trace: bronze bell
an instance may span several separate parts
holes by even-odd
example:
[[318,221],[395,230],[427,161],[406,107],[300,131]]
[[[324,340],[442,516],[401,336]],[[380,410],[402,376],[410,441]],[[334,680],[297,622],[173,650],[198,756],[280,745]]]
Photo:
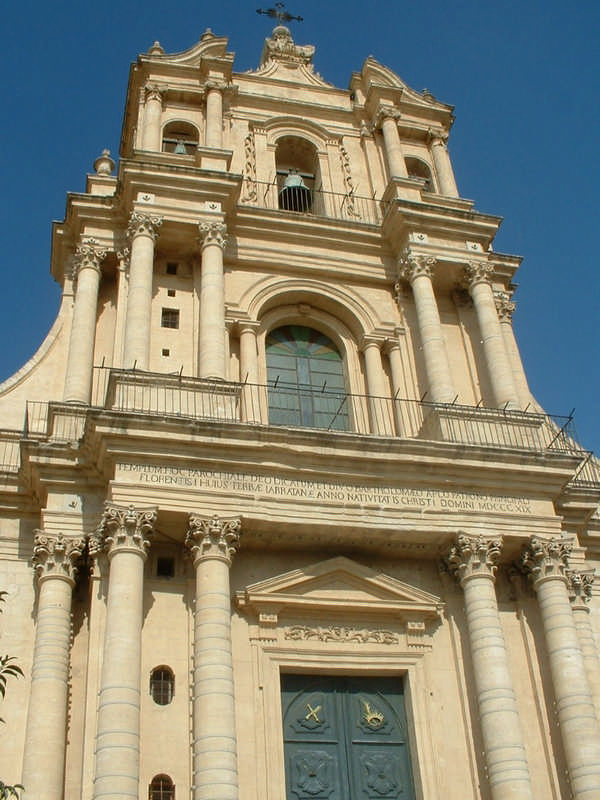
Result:
[[178,140],[175,147],[174,152],[174,154],[186,154],[187,152],[184,141],[182,140]]
[[310,190],[304,183],[301,175],[294,171],[290,170],[289,174],[286,176],[283,187],[279,194],[279,208],[290,211],[303,212],[309,211],[312,205],[312,194]]

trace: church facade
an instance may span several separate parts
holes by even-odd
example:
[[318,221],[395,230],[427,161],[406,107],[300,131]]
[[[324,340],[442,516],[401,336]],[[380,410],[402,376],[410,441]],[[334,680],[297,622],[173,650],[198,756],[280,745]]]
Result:
[[57,320],[35,356],[1,386],[0,589],[7,591],[1,622],[2,651],[15,656],[26,676],[10,684],[3,706],[0,778],[24,784],[24,800],[309,800],[516,800],[600,797],[600,598],[593,578],[600,552],[600,473],[563,420],[549,417],[531,396],[513,332],[513,278],[521,260],[491,248],[500,220],[459,196],[447,147],[454,110],[426,92],[417,93],[371,56],[343,90],[328,84],[313,68],[314,47],[296,45],[287,27],[278,24],[266,41],[258,69],[237,73],[225,39],[207,30],[190,50],[168,55],[157,42],[131,66],[118,165],[103,151],[82,193],[69,193],[64,221],[53,227],[51,272],[64,291]]

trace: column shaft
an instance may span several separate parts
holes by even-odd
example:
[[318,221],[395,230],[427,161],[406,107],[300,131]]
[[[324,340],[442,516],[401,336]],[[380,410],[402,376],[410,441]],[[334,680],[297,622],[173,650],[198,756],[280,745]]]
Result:
[[473,665],[479,713],[485,749],[485,757],[492,800],[532,800],[533,796],[518,709],[508,665],[508,658],[499,616],[494,584],[495,564],[500,554],[500,541],[459,535],[450,555],[450,562],[457,573],[464,591],[470,649]]
[[142,150],[157,152],[161,152],[161,129],[162,107],[162,100],[161,91],[156,87],[149,87],[146,91],[146,99],[143,116],[142,141]]
[[155,217],[151,217],[133,212],[129,229],[131,240],[131,248],[129,285],[125,326],[124,359],[124,369],[134,368],[145,370],[149,368],[151,330],[151,314],[154,256],[154,245],[158,228],[163,220]]
[[501,407],[518,408],[519,404],[513,380],[512,371],[508,358],[501,330],[491,285],[487,277],[491,269],[486,263],[473,263],[468,266],[466,271],[468,278],[469,290],[474,304],[483,345],[486,364],[491,383],[495,404]]
[[367,389],[369,400],[372,432],[378,435],[390,435],[393,427],[392,423],[391,402],[389,398],[389,392],[384,377],[381,356],[380,341],[366,338],[363,344],[365,362]]
[[60,536],[54,537],[37,532],[34,550],[34,562],[40,577],[36,629],[22,776],[25,800],[63,800],[64,782],[71,630],[71,607],[74,578],[73,562],[82,554],[84,540],[67,540]]
[[523,558],[524,566],[530,571],[539,602],[555,697],[561,735],[565,753],[571,787],[575,800],[596,800],[600,795],[600,729],[589,686],[582,652],[568,595],[565,573],[572,546],[560,539],[541,540],[534,537]]
[[600,722],[600,661],[592,627],[590,619],[590,613],[588,608],[579,606],[573,608],[573,613],[577,632],[581,648],[584,664],[593,701],[596,712],[597,718]]
[[449,197],[458,198],[459,194],[456,183],[454,173],[444,137],[438,136],[434,136],[431,145],[431,150],[439,185],[440,193]]
[[89,241],[79,246],[76,253],[77,275],[75,297],[67,363],[64,398],[66,402],[90,403],[91,395],[97,314],[98,292],[100,280],[100,263],[106,252]]
[[404,261],[404,276],[411,282],[428,385],[429,399],[437,403],[451,403],[456,395],[452,382],[445,341],[431,277],[435,259],[419,256],[408,256]]
[[206,137],[205,142],[208,147],[222,148],[223,141],[222,128],[223,124],[222,109],[222,88],[219,86],[208,86],[206,102]]
[[401,435],[410,431],[409,425],[405,423],[404,418],[408,409],[408,394],[403,370],[400,346],[396,340],[387,340],[386,347],[390,365],[392,384],[394,417],[396,424],[396,431],[397,435]]
[[238,540],[240,524],[239,520],[207,519],[191,515],[187,543],[192,551],[196,573],[196,589],[194,627],[193,745],[193,800],[238,800],[237,755],[232,651],[231,646],[231,607],[229,577],[230,562]]
[[131,507],[127,509],[110,506],[105,513],[99,535],[108,549],[110,567],[108,587],[107,608],[98,708],[96,744],[96,773],[94,783],[94,800],[121,800],[125,797],[139,797],[141,639],[143,612],[143,572],[148,542],[145,537],[150,531],[157,513],[151,508],[138,513]]
[[259,422],[261,417],[260,410],[260,399],[258,383],[258,362],[255,324],[242,324],[240,326],[240,379],[244,386],[243,392],[242,415],[243,420],[249,422]]
[[199,377],[225,379],[227,375],[225,355],[225,307],[223,261],[223,251],[225,244],[225,224],[219,223],[201,223],[200,230],[203,237],[200,298],[199,343]]
[[399,177],[408,177],[397,124],[397,115],[392,111],[385,110],[381,112],[381,125],[385,148],[390,178]]
[[507,356],[512,370],[513,380],[521,409],[527,408],[531,401],[531,395],[515,336],[511,318],[515,308],[515,303],[510,301],[510,296],[504,292],[497,292],[494,297]]

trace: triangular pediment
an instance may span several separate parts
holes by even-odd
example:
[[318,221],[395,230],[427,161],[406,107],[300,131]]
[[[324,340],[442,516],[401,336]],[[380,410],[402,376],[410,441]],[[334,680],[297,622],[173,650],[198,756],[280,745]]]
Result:
[[310,610],[336,609],[361,613],[371,613],[390,614],[394,616],[429,617],[438,616],[442,606],[440,598],[408,584],[359,564],[351,559],[340,556],[270,578],[250,585],[236,595],[239,607],[253,610],[259,614],[270,610],[274,613],[279,613],[285,609]]

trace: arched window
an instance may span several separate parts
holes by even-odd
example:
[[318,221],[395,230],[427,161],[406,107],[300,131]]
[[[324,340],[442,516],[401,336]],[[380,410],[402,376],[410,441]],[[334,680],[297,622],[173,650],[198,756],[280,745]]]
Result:
[[173,782],[169,776],[165,774],[161,774],[154,776],[149,786],[149,800],[174,800],[175,796],[175,788]]
[[288,325],[272,330],[266,338],[266,354],[269,406],[269,424],[340,430],[349,430],[348,398],[346,393],[342,357],[331,339],[320,332],[304,326]]
[[167,124],[163,130],[162,151],[177,154],[186,154],[191,155],[195,153],[199,140],[197,129],[190,123],[178,121],[174,121]]
[[417,158],[411,157],[406,157],[405,161],[408,175],[411,178],[419,178],[425,180],[424,190],[430,192],[434,191],[432,176],[429,166],[423,161]]
[[315,195],[317,168],[317,160],[315,148],[311,143],[297,136],[284,136],[277,141],[276,154],[277,187],[279,208],[289,211],[307,212],[313,209]]
[[168,666],[163,665],[153,669],[150,676],[150,693],[155,703],[159,705],[168,705],[172,701],[174,693],[174,674]]

